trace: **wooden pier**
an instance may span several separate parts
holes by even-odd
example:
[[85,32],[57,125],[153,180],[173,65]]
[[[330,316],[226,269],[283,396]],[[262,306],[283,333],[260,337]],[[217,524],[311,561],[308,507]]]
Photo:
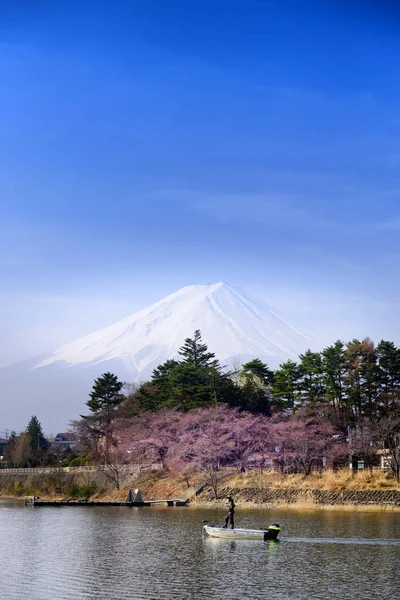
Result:
[[65,498],[58,500],[44,500],[36,499],[36,497],[25,497],[25,505],[30,504],[35,507],[51,507],[72,506],[85,506],[89,507],[104,506],[146,507],[155,506],[169,506],[174,507],[183,506],[187,506],[189,500],[180,498],[172,499],[152,500],[144,501],[139,490],[134,490],[134,494],[130,491],[125,501],[110,501],[92,500],[89,498],[79,498],[77,499]]
[[101,501],[86,499],[63,499],[61,500],[37,500],[31,503],[34,507],[49,506],[135,506],[139,507],[154,506],[186,506],[189,502],[177,499],[146,501],[139,503],[135,503],[112,501]]

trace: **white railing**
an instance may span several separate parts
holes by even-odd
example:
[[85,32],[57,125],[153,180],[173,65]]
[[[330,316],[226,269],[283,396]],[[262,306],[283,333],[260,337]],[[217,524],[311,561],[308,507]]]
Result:
[[[57,473],[72,473],[92,471],[102,471],[109,470],[111,467],[107,465],[99,465],[97,466],[86,466],[64,467],[48,467],[26,468],[0,468],[0,474],[34,474]],[[120,470],[137,470],[137,466],[133,467],[128,465],[122,465],[117,468]]]
[[119,466],[111,465],[80,466],[68,467],[47,467],[25,468],[0,468],[0,474],[28,474],[71,473],[105,471],[109,470],[128,471],[132,473],[140,473],[148,471],[154,471],[159,470],[162,468],[160,464],[155,463],[149,464],[117,465]]

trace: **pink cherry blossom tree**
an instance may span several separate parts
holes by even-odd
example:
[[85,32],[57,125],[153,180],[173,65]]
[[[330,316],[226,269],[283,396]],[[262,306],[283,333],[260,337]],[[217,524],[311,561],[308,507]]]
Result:
[[277,442],[275,461],[286,471],[302,472],[306,475],[309,475],[314,467],[323,465],[324,456],[328,462],[337,456],[339,447],[342,445],[334,436],[337,432],[335,428],[328,423],[323,421],[318,423],[316,420],[310,419],[295,418],[276,423],[274,428]]
[[184,417],[183,413],[173,410],[162,410],[152,413],[145,413],[138,417],[130,420],[129,427],[123,427],[119,430],[120,444],[120,449],[128,456],[142,461],[156,462],[160,462],[164,470],[168,468],[167,458],[170,447],[177,443],[180,433],[181,421]]
[[171,450],[171,458],[183,466],[186,473],[201,472],[205,474],[212,488],[216,499],[218,494],[218,485],[221,478],[221,467],[233,460],[235,448],[232,433],[232,424],[229,409],[221,406],[208,409],[198,409],[185,414],[179,441]]

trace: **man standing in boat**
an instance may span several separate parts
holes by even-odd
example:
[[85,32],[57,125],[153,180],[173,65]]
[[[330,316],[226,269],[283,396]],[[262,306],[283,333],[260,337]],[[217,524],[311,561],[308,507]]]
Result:
[[231,525],[231,529],[234,529],[234,522],[235,504],[233,498],[231,494],[227,494],[228,506],[228,514],[225,519],[225,523],[223,527],[223,528],[227,528],[228,526],[229,521]]

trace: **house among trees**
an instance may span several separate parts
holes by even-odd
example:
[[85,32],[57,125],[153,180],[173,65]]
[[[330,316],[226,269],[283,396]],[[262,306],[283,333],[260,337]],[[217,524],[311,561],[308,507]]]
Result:
[[382,450],[377,450],[377,452],[376,453],[380,460],[379,465],[380,469],[384,470],[385,471],[390,471],[392,464],[393,458],[389,449],[380,449]]
[[2,438],[0,438],[0,459],[1,461],[4,453],[4,450],[8,443],[8,439]]
[[54,439],[51,443],[51,449],[56,450],[62,451],[68,448],[74,448],[78,442],[74,433],[69,432],[65,433],[57,433]]

